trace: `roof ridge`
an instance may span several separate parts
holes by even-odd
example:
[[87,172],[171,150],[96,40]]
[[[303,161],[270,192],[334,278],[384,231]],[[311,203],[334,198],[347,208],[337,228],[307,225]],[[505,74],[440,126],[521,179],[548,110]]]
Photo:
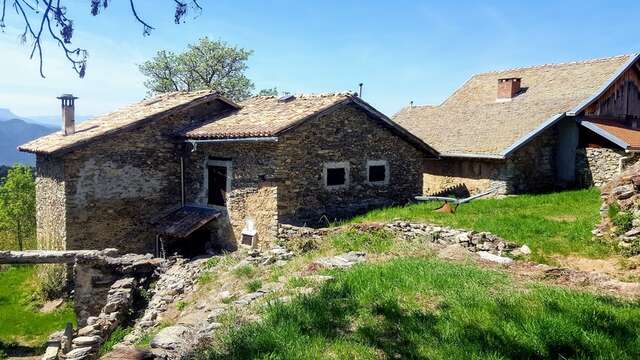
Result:
[[554,63],[550,63],[542,64],[520,67],[510,68],[499,70],[494,70],[478,73],[473,76],[494,74],[515,71],[537,69],[551,67],[564,66],[573,65],[588,64],[609,61],[614,59],[625,58],[629,58],[633,56],[637,55],[637,53],[633,53],[629,54],[622,54],[613,56],[598,58],[584,60],[564,62]]

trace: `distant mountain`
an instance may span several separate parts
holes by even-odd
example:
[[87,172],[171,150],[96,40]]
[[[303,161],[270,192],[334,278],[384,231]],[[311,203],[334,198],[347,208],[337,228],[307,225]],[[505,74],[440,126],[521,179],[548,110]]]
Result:
[[[27,119],[22,119],[28,122],[48,126],[60,127],[61,121],[61,115],[43,115],[41,116],[31,116]],[[76,113],[75,118],[76,123],[80,123],[86,120],[91,118],[93,116],[87,115],[77,115]]]
[[20,119],[22,118],[18,116],[13,113],[8,109],[4,108],[0,108],[0,121],[16,119]]
[[0,109],[0,165],[12,165],[15,163],[19,163],[31,165],[35,165],[35,156],[31,154],[19,152],[17,146],[39,137],[49,134],[57,130],[55,127],[30,123],[20,118],[15,118],[7,119],[2,116],[10,116],[11,112],[6,109]]

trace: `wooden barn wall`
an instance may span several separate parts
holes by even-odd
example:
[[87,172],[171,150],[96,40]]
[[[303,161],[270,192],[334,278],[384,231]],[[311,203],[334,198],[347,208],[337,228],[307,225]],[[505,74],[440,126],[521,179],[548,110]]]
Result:
[[624,73],[622,77],[616,81],[612,87],[595,102],[585,110],[585,116],[594,116],[606,118],[623,118],[628,115],[634,118],[640,118],[640,72],[638,63]]

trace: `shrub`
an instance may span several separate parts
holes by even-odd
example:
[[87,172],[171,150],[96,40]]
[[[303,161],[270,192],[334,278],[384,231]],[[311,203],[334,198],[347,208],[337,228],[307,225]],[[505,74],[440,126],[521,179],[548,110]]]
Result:
[[47,300],[57,299],[64,296],[67,284],[67,268],[65,265],[57,264],[44,264],[38,266],[36,273],[37,283],[37,293],[42,299]]
[[298,254],[303,254],[315,250],[319,249],[321,245],[321,239],[313,237],[300,237],[291,239],[286,242],[286,247],[292,251]]
[[246,287],[249,292],[255,292],[262,288],[262,281],[257,279],[255,280],[253,280],[247,283]]
[[620,206],[616,203],[612,203],[608,208],[608,210],[607,210],[609,218],[612,219],[616,217],[620,212]]
[[616,233],[622,234],[628,231],[632,228],[633,215],[628,212],[619,212],[611,219],[613,224],[616,226]]

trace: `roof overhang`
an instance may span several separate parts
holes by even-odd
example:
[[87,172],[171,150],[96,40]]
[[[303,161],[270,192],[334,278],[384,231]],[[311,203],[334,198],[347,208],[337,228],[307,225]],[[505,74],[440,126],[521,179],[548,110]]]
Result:
[[594,102],[608,90],[617,80],[621,78],[623,74],[635,64],[640,58],[640,53],[630,56],[630,59],[621,66],[604,85],[591,96],[584,100],[571,110],[566,113],[569,116],[576,116],[583,111]]
[[582,126],[609,141],[620,147],[625,150],[628,150],[631,145],[624,140],[605,130],[598,126],[596,123],[588,121],[583,118],[579,118],[578,122]]

